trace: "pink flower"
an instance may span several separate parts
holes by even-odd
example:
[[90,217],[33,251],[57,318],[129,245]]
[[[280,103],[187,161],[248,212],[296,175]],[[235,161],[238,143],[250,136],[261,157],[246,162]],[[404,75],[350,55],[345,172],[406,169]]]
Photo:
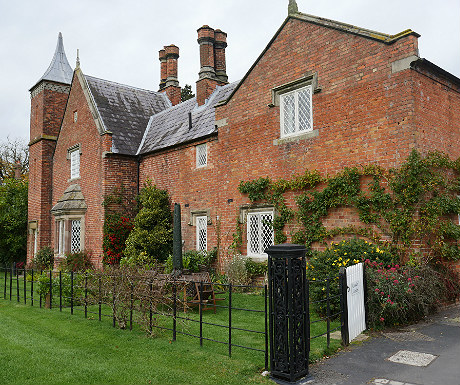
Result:
[[396,278],[393,282],[396,284],[400,283],[399,282]]
[[382,316],[380,319],[381,322],[384,322],[384,318]]
[[397,263],[395,266],[396,270],[397,269],[400,267]]
[[408,278],[408,281],[411,282],[413,280],[410,278]]

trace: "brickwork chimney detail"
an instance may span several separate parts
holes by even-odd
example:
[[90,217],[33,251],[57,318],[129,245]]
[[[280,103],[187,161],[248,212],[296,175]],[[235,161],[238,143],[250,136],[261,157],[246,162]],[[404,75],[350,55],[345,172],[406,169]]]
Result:
[[161,70],[160,91],[164,91],[173,105],[178,105],[181,101],[181,89],[179,85],[178,76],[178,68],[179,48],[172,44],[159,51],[159,58],[161,65]]
[[198,41],[200,53],[200,65],[199,78],[197,82],[197,88],[196,92],[198,105],[203,105],[207,99],[218,85],[223,85],[228,83],[228,78],[226,72],[226,68],[225,49],[227,46],[226,38],[227,34],[219,29],[215,30],[206,24],[197,30],[198,34]]

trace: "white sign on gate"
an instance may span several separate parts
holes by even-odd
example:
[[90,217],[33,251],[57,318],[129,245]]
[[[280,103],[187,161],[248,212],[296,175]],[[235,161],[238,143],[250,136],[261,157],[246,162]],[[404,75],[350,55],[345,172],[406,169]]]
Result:
[[364,285],[363,266],[362,262],[346,268],[346,276],[348,289],[347,294],[348,322],[349,342],[350,342],[366,329],[365,320],[364,291]]

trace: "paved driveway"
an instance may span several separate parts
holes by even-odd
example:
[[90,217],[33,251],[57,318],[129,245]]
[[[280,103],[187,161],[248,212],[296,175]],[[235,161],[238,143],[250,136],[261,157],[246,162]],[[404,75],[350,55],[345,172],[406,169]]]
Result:
[[311,377],[304,380],[300,384],[327,385],[359,385],[364,384],[413,385],[460,385],[460,303],[445,309],[423,322],[395,331],[377,334],[360,344],[355,345],[333,357],[319,364],[311,365],[310,370]]

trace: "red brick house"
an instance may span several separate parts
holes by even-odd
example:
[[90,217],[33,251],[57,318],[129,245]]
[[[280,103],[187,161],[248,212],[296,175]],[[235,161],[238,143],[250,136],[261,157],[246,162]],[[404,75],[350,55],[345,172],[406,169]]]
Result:
[[238,190],[239,181],[268,176],[275,179],[301,173],[308,169],[332,174],[348,166],[373,163],[389,168],[401,164],[414,148],[422,152],[441,150],[453,158],[460,157],[460,80],[419,55],[417,43],[419,35],[411,30],[389,35],[322,18],[300,13],[291,4],[289,15],[241,81],[228,84],[225,60],[226,33],[206,26],[197,29],[201,67],[196,88],[196,97],[180,104],[180,89],[177,77],[179,49],[172,45],[160,50],[161,75],[159,92],[147,91],[87,76],[77,67],[73,72],[66,60],[60,36],[55,56],[47,72],[31,90],[32,103],[31,120],[28,259],[40,248],[51,243],[57,255],[69,250],[92,249],[95,261],[100,264],[102,252],[103,197],[122,183],[133,197],[146,180],[150,180],[159,187],[168,190],[172,202],[180,203],[182,208],[182,231],[186,250],[219,248],[221,259],[231,243],[237,220],[243,223],[242,253],[256,259],[264,259],[263,249],[273,242],[273,230],[265,224],[274,218],[274,208],[266,205],[254,206]]

